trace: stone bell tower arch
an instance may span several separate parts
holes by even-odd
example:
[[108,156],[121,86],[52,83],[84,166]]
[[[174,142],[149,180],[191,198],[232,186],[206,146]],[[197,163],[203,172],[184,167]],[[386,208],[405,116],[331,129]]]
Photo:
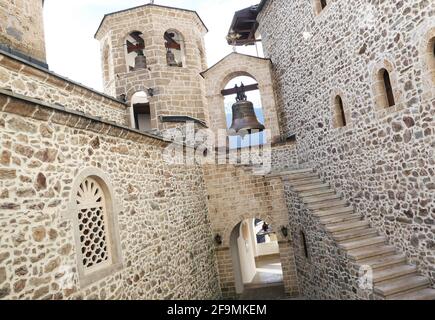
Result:
[[[95,37],[100,42],[101,50],[104,89],[106,93],[123,100],[130,104],[133,96],[139,92],[146,93],[151,117],[150,121],[152,130],[163,130],[180,125],[187,121],[192,121],[205,125],[208,119],[208,112],[206,105],[204,80],[199,73],[206,68],[204,64],[204,36],[208,31],[198,14],[194,11],[157,5],[151,3],[145,5],[116,12],[105,15]],[[135,110],[132,104],[127,119],[134,119]],[[130,121],[131,126],[135,128],[134,121]]]

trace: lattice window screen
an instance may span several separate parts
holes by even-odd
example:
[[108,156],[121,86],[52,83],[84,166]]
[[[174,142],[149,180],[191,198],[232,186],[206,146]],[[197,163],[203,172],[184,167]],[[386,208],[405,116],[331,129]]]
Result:
[[91,178],[86,178],[80,186],[77,194],[78,218],[82,258],[83,265],[86,271],[102,268],[111,262],[110,252],[107,229],[107,215],[104,194],[103,190],[97,181]]

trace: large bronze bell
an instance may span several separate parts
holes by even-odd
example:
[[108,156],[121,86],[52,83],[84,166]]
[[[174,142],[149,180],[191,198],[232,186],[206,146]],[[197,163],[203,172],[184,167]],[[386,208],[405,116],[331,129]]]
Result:
[[265,130],[265,126],[259,122],[256,116],[253,104],[252,102],[247,101],[247,97],[243,89],[243,83],[242,87],[238,88],[236,84],[237,94],[236,103],[232,105],[232,109],[233,119],[232,124],[229,130],[229,135],[233,136],[238,135],[243,136],[247,134],[251,134],[255,130],[259,132]]

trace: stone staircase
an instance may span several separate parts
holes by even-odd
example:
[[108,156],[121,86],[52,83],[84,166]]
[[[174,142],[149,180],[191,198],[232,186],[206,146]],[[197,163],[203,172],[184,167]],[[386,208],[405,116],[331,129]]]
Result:
[[336,244],[348,258],[358,266],[371,266],[373,274],[374,293],[383,299],[406,300],[435,300],[435,289],[432,289],[429,279],[420,275],[416,267],[408,263],[405,255],[398,252],[393,246],[389,245],[387,240],[360,215],[355,212],[328,184],[322,181],[312,169],[300,170],[272,173],[267,177],[282,177],[299,196],[305,205],[324,227],[327,232],[334,240]]

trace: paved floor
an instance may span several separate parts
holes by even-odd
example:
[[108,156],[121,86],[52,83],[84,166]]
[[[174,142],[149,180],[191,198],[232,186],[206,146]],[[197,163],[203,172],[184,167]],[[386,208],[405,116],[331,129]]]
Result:
[[245,290],[240,299],[243,300],[277,300],[286,299],[285,291],[283,281],[282,269],[279,255],[262,257],[256,261],[257,269],[257,273],[252,282],[245,285]]
[[256,260],[257,273],[253,280],[251,284],[253,285],[260,284],[264,285],[267,284],[271,284],[282,283],[283,279],[282,267],[279,254],[272,256],[268,256],[262,257]]

